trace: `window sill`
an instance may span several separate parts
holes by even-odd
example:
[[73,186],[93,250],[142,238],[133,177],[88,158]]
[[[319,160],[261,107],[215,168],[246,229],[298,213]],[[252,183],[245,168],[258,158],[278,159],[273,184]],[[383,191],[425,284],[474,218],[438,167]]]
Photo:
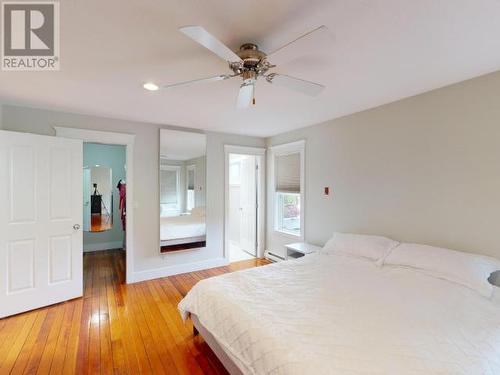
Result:
[[304,238],[303,237],[302,234],[298,235],[293,234],[286,232],[280,231],[275,229],[274,232],[275,234],[288,238],[296,240],[300,240]]

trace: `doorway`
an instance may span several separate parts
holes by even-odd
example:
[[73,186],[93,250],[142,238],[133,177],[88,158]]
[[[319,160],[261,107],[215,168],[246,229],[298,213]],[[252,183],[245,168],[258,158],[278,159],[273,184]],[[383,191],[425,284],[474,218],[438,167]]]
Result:
[[[123,255],[125,258],[125,269],[124,271],[126,283],[131,283],[135,281],[133,256],[134,248],[134,234],[132,230],[134,219],[132,205],[134,193],[133,184],[133,170],[134,150],[135,136],[130,134],[100,131],[84,129],[60,127],[55,126],[56,136],[60,137],[78,139],[86,143],[100,144],[123,147],[125,151],[125,178],[122,182],[127,184],[123,186],[123,192],[126,192],[126,197],[117,208],[117,200],[119,205],[121,199],[114,199],[114,212],[113,216],[114,226],[123,228],[123,240],[120,246],[126,249]],[[112,186],[115,194],[118,186]],[[82,224],[84,224],[85,217],[82,217]],[[120,245],[115,241],[113,246]],[[117,181],[113,178],[113,185]],[[87,164],[82,163],[82,168]],[[122,211],[126,216],[122,217]],[[118,219],[116,214],[119,213]],[[91,192],[94,192],[91,187]],[[84,200],[83,205],[86,205]]]
[[[126,197],[126,147],[122,145],[105,144],[88,142],[84,142],[83,147],[83,240],[84,259],[90,252],[104,252],[114,251],[116,255],[125,258],[126,244],[125,237],[124,204]],[[85,265],[90,263],[84,261]]]
[[263,176],[264,150],[244,147],[226,146],[226,204],[225,257],[230,262],[234,262],[262,257],[263,224]]

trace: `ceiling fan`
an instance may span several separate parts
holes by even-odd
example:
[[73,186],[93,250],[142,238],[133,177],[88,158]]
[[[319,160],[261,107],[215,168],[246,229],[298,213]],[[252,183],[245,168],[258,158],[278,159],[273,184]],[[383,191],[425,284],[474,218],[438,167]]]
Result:
[[264,78],[268,83],[289,88],[310,96],[317,96],[326,86],[283,74],[268,71],[276,67],[269,60],[278,60],[290,50],[295,50],[312,45],[318,37],[327,31],[326,26],[321,26],[297,38],[268,54],[260,50],[256,44],[250,43],[245,43],[235,52],[229,48],[201,26],[186,26],[178,29],[184,34],[211,51],[228,63],[232,73],[228,74],[222,74],[214,76],[171,84],[159,86],[151,82],[146,83],[142,86],[150,91],[207,82],[226,80],[236,77],[241,77],[243,81],[240,87],[237,103],[237,108],[246,108],[255,103],[255,86],[258,78]]

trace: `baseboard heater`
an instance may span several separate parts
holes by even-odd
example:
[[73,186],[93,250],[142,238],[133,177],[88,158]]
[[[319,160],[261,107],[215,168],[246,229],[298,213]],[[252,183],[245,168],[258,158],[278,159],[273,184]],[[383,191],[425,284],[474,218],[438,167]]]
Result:
[[279,255],[275,254],[271,252],[267,252],[265,256],[267,260],[268,259],[272,261],[272,262],[276,262],[285,260],[285,258]]

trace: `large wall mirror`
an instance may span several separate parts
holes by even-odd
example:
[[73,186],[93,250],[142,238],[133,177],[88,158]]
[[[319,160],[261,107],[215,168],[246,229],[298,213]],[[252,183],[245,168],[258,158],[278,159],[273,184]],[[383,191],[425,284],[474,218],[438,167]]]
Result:
[[159,172],[160,196],[160,248],[162,253],[200,248],[206,246],[205,202],[206,198],[205,188],[206,184],[206,136],[202,134],[162,129],[160,133],[160,149]]
[[112,169],[106,166],[97,165],[84,167],[83,174],[84,185],[83,188],[84,197],[83,230],[89,232],[101,232],[111,230],[113,226],[113,196]]

